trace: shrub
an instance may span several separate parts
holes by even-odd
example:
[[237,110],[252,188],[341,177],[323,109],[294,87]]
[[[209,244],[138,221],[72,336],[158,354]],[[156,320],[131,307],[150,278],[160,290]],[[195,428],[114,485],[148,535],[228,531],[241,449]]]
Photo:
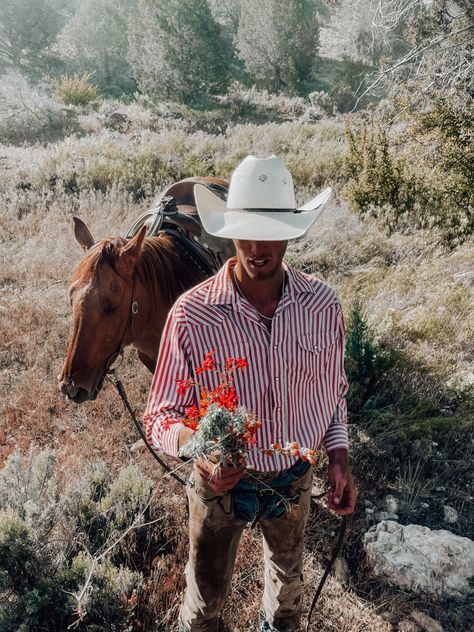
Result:
[[[134,467],[124,468],[115,479],[102,462],[91,465],[81,476],[73,477],[63,496],[59,495],[61,476],[55,469],[55,454],[49,450],[38,452],[31,450],[27,458],[17,451],[10,457],[0,475],[0,590],[7,591],[11,596],[0,604],[0,630],[7,632],[26,632],[44,629],[61,630],[76,622],[81,630],[93,625],[103,626],[107,629],[126,625],[131,615],[130,597],[142,585],[142,574],[135,569],[129,569],[125,562],[138,545],[134,529],[126,532],[130,526],[137,526],[141,523],[150,498],[151,483]],[[120,537],[121,547],[113,546]]]
[[256,122],[294,120],[303,117],[310,106],[304,98],[290,95],[270,93],[265,89],[258,89],[254,86],[246,88],[235,81],[230,87],[226,95],[218,98],[220,103],[229,109],[233,120],[243,119]]
[[13,145],[32,144],[36,142],[51,142],[65,137],[77,131],[78,127],[75,113],[62,107],[49,97],[39,91],[30,87],[23,76],[14,73],[10,73],[0,78],[0,143]]
[[96,86],[89,81],[94,73],[86,73],[82,75],[75,74],[71,76],[65,75],[53,82],[55,96],[58,101],[67,105],[80,106],[84,106],[95,100],[98,95]]
[[[83,476],[78,480],[72,480],[66,487],[64,507],[65,514],[75,525],[75,540],[74,551],[81,551],[84,546],[93,554],[100,552],[121,532],[133,523],[138,527],[144,520],[141,511],[150,498],[151,482],[142,476],[136,467],[130,466],[121,470],[116,478],[112,480],[104,462],[98,462],[89,466]],[[124,541],[120,551],[126,555],[132,555],[139,552],[133,544],[133,536]]]
[[349,382],[348,401],[349,410],[354,414],[360,414],[371,397],[376,394],[387,371],[395,365],[397,356],[396,352],[392,347],[385,348],[382,343],[376,343],[374,335],[368,326],[361,299],[357,296],[352,307],[348,324],[345,351],[345,366],[347,377]]
[[472,236],[474,228],[474,106],[456,103],[453,99],[443,101],[431,99],[423,110],[407,114],[405,128],[393,127],[380,116],[375,114],[356,128],[345,128],[348,148],[343,165],[347,182],[345,193],[354,212],[371,215],[380,220],[389,231],[434,228],[439,230],[442,240],[451,247],[461,243]]
[[276,153],[287,163],[297,187],[318,187],[327,182],[334,186],[341,177],[340,164],[344,148],[341,142],[341,125],[334,120],[317,126],[298,122],[278,124],[236,126],[228,129],[226,135],[216,136],[199,131],[191,134],[180,130],[144,131],[131,137],[115,131],[103,130],[98,136],[68,139],[56,145],[46,158],[23,167],[24,178],[39,188],[49,187],[52,181],[58,190],[62,186],[66,192],[77,195],[80,190],[93,190],[105,192],[115,189],[132,193],[134,200],[153,195],[157,188],[162,188],[169,182],[196,175],[211,175],[227,177],[242,158],[250,152],[265,154]]
[[384,221],[390,233],[398,227],[400,218],[414,209],[416,204],[419,185],[415,177],[409,175],[403,159],[392,155],[386,130],[374,116],[371,121],[362,125],[359,129],[346,128],[345,132],[348,143],[348,150],[343,163],[344,174],[348,180],[345,193],[353,210],[358,213],[372,215]]
[[[423,173],[433,224],[441,228],[446,240],[453,245],[464,242],[474,231],[474,104],[468,104],[462,99],[431,97],[424,109],[409,113],[407,136],[414,149],[413,154],[414,163],[423,167]],[[431,149],[428,153],[423,147],[427,146]]]
[[334,105],[333,101],[328,93],[323,90],[319,91],[314,91],[309,94],[308,97],[313,107],[322,109],[325,113],[329,115],[333,113],[334,109]]

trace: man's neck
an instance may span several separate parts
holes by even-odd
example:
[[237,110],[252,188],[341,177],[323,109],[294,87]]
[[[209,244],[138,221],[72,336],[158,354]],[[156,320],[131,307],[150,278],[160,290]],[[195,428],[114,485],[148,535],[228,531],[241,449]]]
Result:
[[249,276],[238,260],[232,270],[233,279],[236,284],[236,289],[255,307],[260,311],[268,315],[274,312],[283,292],[285,273],[283,265],[269,278],[265,279],[254,279]]

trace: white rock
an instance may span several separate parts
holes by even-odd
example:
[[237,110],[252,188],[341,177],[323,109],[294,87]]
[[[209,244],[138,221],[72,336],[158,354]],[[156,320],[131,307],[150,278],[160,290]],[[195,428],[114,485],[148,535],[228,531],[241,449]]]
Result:
[[398,511],[399,505],[398,501],[396,497],[392,495],[387,495],[385,499],[385,506],[388,512],[394,514]]
[[429,508],[429,504],[425,502],[421,502],[420,505],[421,508],[425,509]]
[[474,566],[474,542],[468,538],[456,535],[446,530],[434,530],[418,525],[401,525],[393,521],[383,521],[370,528],[364,537],[364,546],[368,559],[375,575],[386,578],[389,582],[406,589],[425,592],[431,594],[460,596],[470,592],[469,580]]
[[444,521],[450,524],[457,523],[459,518],[458,513],[453,507],[444,504],[443,508],[444,514]]
[[367,507],[365,510],[366,514],[370,514],[368,515],[374,514],[374,510],[373,508]]
[[443,629],[440,623],[431,617],[426,614],[419,611],[413,611],[411,614],[412,619],[419,625],[424,632],[443,632]]

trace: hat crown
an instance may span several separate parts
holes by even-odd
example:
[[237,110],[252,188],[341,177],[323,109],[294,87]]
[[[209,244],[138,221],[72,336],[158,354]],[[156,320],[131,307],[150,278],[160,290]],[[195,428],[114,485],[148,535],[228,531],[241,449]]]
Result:
[[292,176],[282,161],[275,154],[265,158],[258,158],[254,156],[247,156],[235,169],[231,177],[227,200],[227,209],[295,209],[296,205]]

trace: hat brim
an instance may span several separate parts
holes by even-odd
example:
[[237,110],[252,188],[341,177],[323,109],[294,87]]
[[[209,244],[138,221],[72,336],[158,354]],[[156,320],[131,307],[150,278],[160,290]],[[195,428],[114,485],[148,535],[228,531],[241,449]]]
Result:
[[328,187],[317,196],[295,211],[285,210],[276,210],[272,211],[245,209],[227,209],[226,202],[202,184],[196,184],[194,188],[196,203],[199,215],[205,230],[211,235],[222,238],[264,241],[275,241],[292,239],[302,236],[316,221],[333,191]]

